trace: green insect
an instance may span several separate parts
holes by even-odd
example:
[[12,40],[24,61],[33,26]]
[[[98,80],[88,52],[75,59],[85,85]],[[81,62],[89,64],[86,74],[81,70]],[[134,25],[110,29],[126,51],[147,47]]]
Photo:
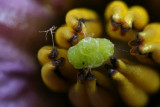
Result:
[[109,39],[95,38],[87,37],[83,39],[78,43],[78,44],[70,48],[69,47],[68,54],[68,58],[70,63],[77,69],[81,69],[85,67],[91,68],[95,68],[101,66],[109,57],[113,55],[114,51],[114,47],[113,43],[108,40]]

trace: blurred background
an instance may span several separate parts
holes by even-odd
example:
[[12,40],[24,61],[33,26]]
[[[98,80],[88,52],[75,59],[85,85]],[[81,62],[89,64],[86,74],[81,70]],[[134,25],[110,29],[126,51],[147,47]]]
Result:
[[[101,17],[102,21],[104,21],[104,11],[107,4],[113,0],[0,0],[0,107],[33,107],[37,106],[42,107],[51,107],[55,106],[56,107],[71,106],[71,105],[66,94],[56,93],[50,91],[43,83],[41,79],[40,72],[41,66],[37,59],[37,53],[40,47],[47,45],[51,45],[51,36],[48,36],[47,42],[45,38],[45,33],[41,33],[38,31],[43,31],[49,29],[53,25],[58,27],[65,23],[65,15],[67,11],[73,8],[80,7],[84,7],[92,9],[96,11]],[[160,0],[123,0],[130,6],[135,5],[139,5],[144,6],[147,10],[150,16],[150,22],[160,22]],[[152,97],[148,107],[160,107],[159,99],[160,94],[159,93]]]

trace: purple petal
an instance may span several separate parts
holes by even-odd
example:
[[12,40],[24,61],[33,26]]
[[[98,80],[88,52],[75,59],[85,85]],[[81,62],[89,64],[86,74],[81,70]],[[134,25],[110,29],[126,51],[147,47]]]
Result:
[[0,101],[2,101],[12,99],[12,100],[18,96],[20,95],[18,94],[21,94],[25,88],[26,84],[27,83],[23,80],[18,79],[14,78],[10,79],[7,79],[9,80],[5,81],[2,83],[0,85],[1,88],[0,89],[1,96],[0,97]]
[[28,74],[32,74],[34,70],[35,72],[36,70],[37,65],[34,63],[36,63],[33,58],[25,53],[26,52],[21,51],[16,47],[12,44],[10,43],[8,43],[8,41],[4,39],[0,38],[0,51],[1,49],[0,56],[0,72],[3,73],[7,74],[14,73],[20,73],[24,75]]
[[[56,17],[58,17],[56,11],[53,10],[49,3],[43,3],[43,1],[39,0],[0,0],[0,51],[0,107],[37,107],[35,106],[42,107],[46,106],[48,107],[65,105],[67,100],[66,99],[67,97],[63,95],[56,95],[47,89],[46,88],[41,79],[40,72],[40,68],[36,55],[39,47],[44,43],[45,39],[40,36],[39,30],[44,30],[48,25],[50,21],[55,21]],[[61,100],[66,101],[61,104]]]

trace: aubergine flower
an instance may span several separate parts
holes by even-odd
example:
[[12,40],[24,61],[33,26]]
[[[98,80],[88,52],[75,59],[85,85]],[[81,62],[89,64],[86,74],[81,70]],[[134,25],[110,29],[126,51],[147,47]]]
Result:
[[[46,28],[49,24],[48,22],[54,21],[69,7],[69,3],[65,3],[64,0],[48,0],[47,2],[40,0],[1,0],[0,3],[0,60],[0,107],[33,107],[37,106],[42,107],[47,106],[47,107],[55,105],[58,106],[62,106],[62,103],[60,103],[60,100],[64,100],[66,97],[63,95],[59,95],[52,93],[46,89],[44,85],[42,84],[41,79],[39,75],[39,66],[35,54],[37,50],[40,45],[45,39],[41,37],[38,31]],[[58,12],[61,11],[61,14]],[[66,102],[63,103],[66,104]]]
[[[65,13],[69,8],[71,8],[74,0],[13,0],[1,0],[0,3],[0,56],[0,107],[51,107],[55,106],[58,107],[62,107],[67,106],[71,104],[70,102],[78,102],[80,97],[86,104],[86,101],[90,100],[89,104],[94,102],[99,106],[96,99],[95,101],[93,97],[100,98],[96,95],[101,95],[103,100],[108,99],[112,100],[107,100],[111,105],[115,102],[112,99],[113,95],[111,90],[109,89],[110,94],[103,89],[99,86],[102,86],[106,88],[110,87],[110,84],[106,84],[107,79],[102,73],[95,71],[89,72],[88,75],[84,75],[83,72],[79,73],[79,81],[70,89],[70,93],[77,93],[73,89],[81,85],[83,86],[82,90],[79,90],[82,94],[86,94],[85,88],[87,88],[88,97],[81,97],[75,95],[77,94],[69,94],[69,97],[74,97],[73,101],[69,101],[68,96],[65,94],[56,93],[48,89],[42,81],[40,74],[40,70],[41,68],[36,55],[38,50],[41,46],[46,44],[45,38],[43,33],[39,33],[38,31],[42,31],[49,28],[52,25],[60,24],[64,23],[63,21]],[[96,9],[101,12],[102,16],[105,7],[109,0],[100,0],[97,4],[97,0],[86,0],[85,2],[82,0],[77,0],[74,7],[78,7],[78,5]],[[124,47],[123,45],[120,50],[120,56],[123,54],[126,57],[131,56],[122,51]],[[114,68],[120,75],[121,72],[120,68],[123,66],[118,66],[120,67]],[[66,61],[61,58],[53,61],[57,62],[55,63]],[[95,76],[94,78],[93,74],[97,76],[97,80],[99,84],[96,88]],[[135,0],[136,4],[142,3],[138,0]],[[114,46],[118,46],[117,51],[119,47],[119,42]],[[153,105],[160,105],[155,100],[156,103]],[[80,84],[84,82],[85,80],[86,84]],[[111,75],[114,77],[117,75]],[[85,85],[87,84],[93,84],[91,85]],[[134,59],[133,57],[129,59]],[[102,79],[106,82],[100,80]],[[153,0],[154,2],[157,0]],[[85,20],[81,20],[82,22]],[[78,101],[76,98],[78,97]],[[75,78],[69,78],[74,79]]]
[[[68,96],[72,105],[76,107],[111,107],[122,106],[124,105],[119,105],[118,101],[121,100],[126,106],[133,107],[143,107],[148,106],[151,100],[150,99],[151,94],[156,94],[159,90],[160,85],[159,82],[160,77],[157,69],[151,66],[149,67],[134,60],[127,60],[130,58],[125,55],[130,54],[128,49],[122,46],[123,42],[118,41],[123,40],[129,41],[132,37],[131,33],[129,31],[137,29],[133,35],[134,39],[136,35],[136,32],[142,29],[148,22],[149,17],[144,7],[138,6],[134,6],[128,9],[124,1],[112,1],[107,7],[105,11],[106,18],[107,24],[109,20],[110,25],[106,24],[106,29],[111,41],[116,38],[119,40],[115,40],[114,45],[111,43],[101,35],[103,31],[99,20],[98,15],[95,11],[84,8],[76,8],[69,11],[66,14],[65,20],[66,24],[59,27],[55,33],[55,38],[54,42],[56,42],[55,46],[44,46],[39,50],[37,55],[38,59],[42,66],[41,73],[42,79],[44,83],[50,89],[54,92],[62,92],[68,93]],[[123,56],[121,51],[127,52]],[[124,34],[128,33],[129,38]],[[150,32],[155,31],[152,29],[150,29]],[[120,99],[115,97],[119,95]],[[118,102],[116,106],[114,102]],[[117,92],[119,94],[114,96]],[[153,34],[149,33],[152,37]],[[119,28],[119,32],[115,32],[118,30]],[[96,37],[102,37],[101,39]],[[104,63],[106,69],[104,69]],[[118,43],[118,47],[116,46]],[[111,59],[108,57],[112,57]],[[51,31],[52,33],[52,26]]]

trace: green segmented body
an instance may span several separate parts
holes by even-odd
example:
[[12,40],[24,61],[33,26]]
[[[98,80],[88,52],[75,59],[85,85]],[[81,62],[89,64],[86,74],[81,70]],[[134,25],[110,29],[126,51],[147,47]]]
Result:
[[96,38],[87,37],[87,38],[82,39],[78,44],[70,48],[69,47],[68,54],[68,58],[70,63],[77,69],[81,69],[85,67],[94,68],[101,66],[109,57],[113,55],[114,51],[114,46],[108,39]]

